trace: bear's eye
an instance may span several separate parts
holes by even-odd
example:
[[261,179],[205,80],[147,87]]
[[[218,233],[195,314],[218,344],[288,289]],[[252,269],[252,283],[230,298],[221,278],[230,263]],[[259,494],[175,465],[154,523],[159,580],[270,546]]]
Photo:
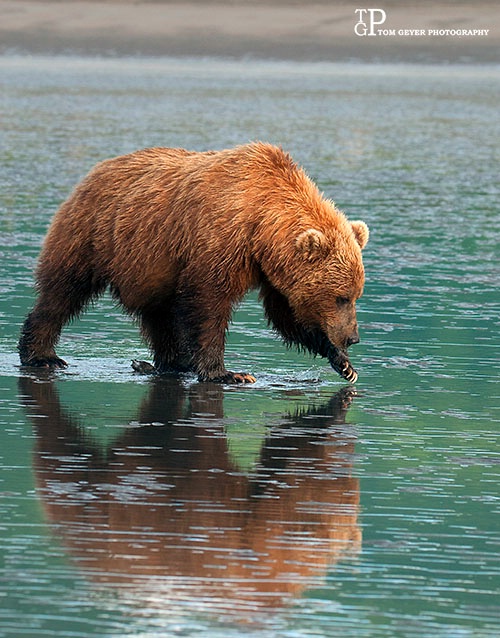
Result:
[[339,296],[336,298],[336,302],[338,306],[343,306],[348,304],[350,300],[346,297]]

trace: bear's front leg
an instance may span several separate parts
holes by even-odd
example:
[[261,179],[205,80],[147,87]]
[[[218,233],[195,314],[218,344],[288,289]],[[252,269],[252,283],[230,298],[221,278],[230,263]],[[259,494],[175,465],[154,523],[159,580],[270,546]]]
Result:
[[215,336],[208,336],[208,342],[201,334],[200,339],[200,346],[194,356],[194,365],[199,381],[207,381],[230,384],[237,383],[255,383],[256,379],[253,375],[243,372],[233,372],[226,369],[224,363],[225,327],[223,332]]
[[225,339],[227,328],[231,314],[232,307],[226,300],[220,304],[213,303],[211,308],[214,312],[214,316],[202,318],[198,318],[198,324],[192,332],[196,345],[192,354],[193,367],[198,376],[199,381],[208,381],[220,383],[253,383],[257,380],[253,375],[245,372],[233,372],[226,369],[224,363]]

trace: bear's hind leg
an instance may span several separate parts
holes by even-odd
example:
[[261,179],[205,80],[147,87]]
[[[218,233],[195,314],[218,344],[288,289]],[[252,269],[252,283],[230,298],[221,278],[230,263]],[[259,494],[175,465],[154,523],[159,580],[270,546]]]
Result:
[[67,363],[56,355],[54,347],[58,340],[63,325],[63,321],[47,314],[44,310],[36,307],[27,317],[23,325],[18,346],[21,364],[25,366],[49,368],[63,368],[67,367]]
[[90,272],[82,277],[72,277],[66,272],[60,272],[50,277],[44,276],[39,279],[38,286],[40,293],[37,303],[24,322],[18,346],[21,364],[29,367],[60,368],[67,368],[67,363],[56,355],[55,348],[63,326],[81,313],[90,300],[104,290],[105,283],[95,282]]

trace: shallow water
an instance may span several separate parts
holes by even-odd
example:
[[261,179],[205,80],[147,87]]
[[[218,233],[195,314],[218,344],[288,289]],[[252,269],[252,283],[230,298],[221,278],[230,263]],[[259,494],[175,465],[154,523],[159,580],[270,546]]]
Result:
[[[0,57],[1,148],[0,397],[0,636],[220,636],[484,637],[499,635],[498,491],[499,357],[498,191],[500,78],[496,67],[382,66],[157,60],[102,60]],[[32,272],[49,219],[76,181],[100,159],[150,145],[219,148],[260,138],[284,145],[340,207],[371,225],[371,240],[365,252],[367,283],[358,310],[362,342],[352,348],[352,360],[360,375],[354,394],[323,361],[286,350],[267,328],[256,295],[250,294],[235,314],[228,341],[227,364],[257,374],[256,386],[229,388],[197,383],[192,379],[154,381],[131,372],[131,358],[149,358],[135,327],[107,298],[64,331],[58,351],[72,365],[63,373],[35,375],[19,371],[15,349],[19,328],[34,299]]]

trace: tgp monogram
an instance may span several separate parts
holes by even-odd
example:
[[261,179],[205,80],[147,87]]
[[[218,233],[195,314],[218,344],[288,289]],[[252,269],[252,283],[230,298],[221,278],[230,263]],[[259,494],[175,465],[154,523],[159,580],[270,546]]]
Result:
[[375,8],[369,8],[365,9],[356,9],[354,14],[357,14],[358,20],[354,27],[354,31],[357,36],[376,36],[378,33],[376,28],[384,23],[386,19],[386,13],[383,9]]

